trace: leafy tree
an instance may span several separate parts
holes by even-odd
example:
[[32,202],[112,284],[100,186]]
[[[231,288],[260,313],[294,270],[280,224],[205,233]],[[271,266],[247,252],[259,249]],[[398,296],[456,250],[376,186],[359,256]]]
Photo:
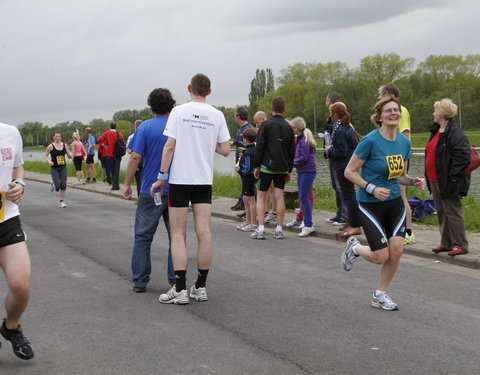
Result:
[[255,78],[252,79],[251,84],[251,90],[249,96],[249,104],[250,114],[253,118],[254,113],[258,110],[257,102],[261,99],[265,97],[266,94],[274,89],[274,76],[272,70],[268,68],[267,70],[261,69],[256,70]]
[[149,107],[139,110],[123,110],[115,112],[113,116],[113,120],[114,122],[118,122],[120,120],[125,120],[131,123],[133,123],[138,119],[147,118],[151,118],[153,115]]

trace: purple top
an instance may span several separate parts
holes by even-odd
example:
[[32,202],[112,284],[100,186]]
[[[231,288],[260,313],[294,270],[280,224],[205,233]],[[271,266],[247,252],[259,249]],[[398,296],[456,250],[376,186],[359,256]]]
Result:
[[294,164],[298,173],[307,172],[316,172],[315,156],[316,148],[308,145],[304,136],[302,132],[297,138],[295,153]]

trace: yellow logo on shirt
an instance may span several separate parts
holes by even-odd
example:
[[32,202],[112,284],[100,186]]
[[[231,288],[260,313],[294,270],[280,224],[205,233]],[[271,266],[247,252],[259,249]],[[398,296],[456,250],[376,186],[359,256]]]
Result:
[[4,212],[5,194],[4,192],[0,192],[0,222],[3,222],[4,220]]
[[386,156],[387,166],[388,164],[389,174],[388,179],[398,178],[402,176],[404,174],[404,170],[405,166],[403,158],[401,154],[397,154],[399,155],[390,155]]
[[59,165],[65,165],[65,159],[64,155],[58,155],[57,157],[56,155],[57,165],[61,166]]

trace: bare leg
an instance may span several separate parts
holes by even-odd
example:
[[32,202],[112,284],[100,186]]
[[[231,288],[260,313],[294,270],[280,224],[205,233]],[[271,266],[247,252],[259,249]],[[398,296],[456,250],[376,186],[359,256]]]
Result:
[[247,207],[248,207],[247,216],[247,221],[252,224],[256,224],[257,220],[256,207],[255,197],[253,196],[244,196],[245,207],[247,211]]
[[187,270],[188,260],[187,250],[185,242],[186,228],[186,224],[188,213],[188,207],[169,207],[170,230],[172,259],[174,270]]
[[31,268],[30,259],[26,242],[21,242],[0,248],[0,266],[4,272],[9,290],[5,302],[5,306],[7,314],[6,319],[6,327],[9,329],[16,329],[20,323],[20,319],[28,303],[29,299],[31,283]]
[[213,253],[213,246],[211,230],[211,204],[206,203],[192,204],[195,227],[198,242],[197,257],[197,269],[204,270],[210,269]]
[[275,188],[274,195],[274,201],[276,206],[277,220],[277,225],[282,226],[283,226],[285,213],[285,205],[284,194],[284,190],[282,189]]
[[400,262],[400,258],[403,252],[404,238],[402,237],[392,237],[389,241],[389,249],[388,247],[389,255],[388,259],[383,265],[381,271],[380,279],[377,288],[379,290],[386,291],[388,288],[398,268]]
[[259,225],[264,225],[265,223],[265,202],[267,194],[267,192],[258,190],[257,193],[257,205],[256,203],[258,217],[258,221]]

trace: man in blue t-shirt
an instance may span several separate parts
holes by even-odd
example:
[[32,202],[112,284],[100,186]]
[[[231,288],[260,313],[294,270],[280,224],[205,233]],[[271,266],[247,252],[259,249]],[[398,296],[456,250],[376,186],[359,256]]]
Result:
[[155,199],[150,196],[150,190],[153,183],[157,181],[157,177],[161,162],[163,149],[168,137],[163,135],[169,114],[176,103],[168,89],[156,88],[149,94],[148,104],[155,115],[152,119],[144,121],[136,131],[128,146],[132,151],[125,175],[124,190],[123,197],[129,201],[132,197],[132,190],[131,183],[139,165],[143,162],[143,169],[140,194],[138,198],[138,203],[135,220],[135,236],[132,257],[132,279],[134,283],[133,290],[138,293],[145,292],[146,286],[150,280],[151,266],[150,248],[161,216],[163,217],[169,238],[168,261],[168,281],[170,285],[175,285],[175,278],[171,256],[170,241],[170,232],[168,212],[168,180],[162,190]]
[[96,172],[94,164],[95,147],[96,143],[95,137],[91,134],[91,128],[85,128],[85,133],[87,138],[86,151],[86,173],[87,177],[86,182],[89,183],[96,183]]

